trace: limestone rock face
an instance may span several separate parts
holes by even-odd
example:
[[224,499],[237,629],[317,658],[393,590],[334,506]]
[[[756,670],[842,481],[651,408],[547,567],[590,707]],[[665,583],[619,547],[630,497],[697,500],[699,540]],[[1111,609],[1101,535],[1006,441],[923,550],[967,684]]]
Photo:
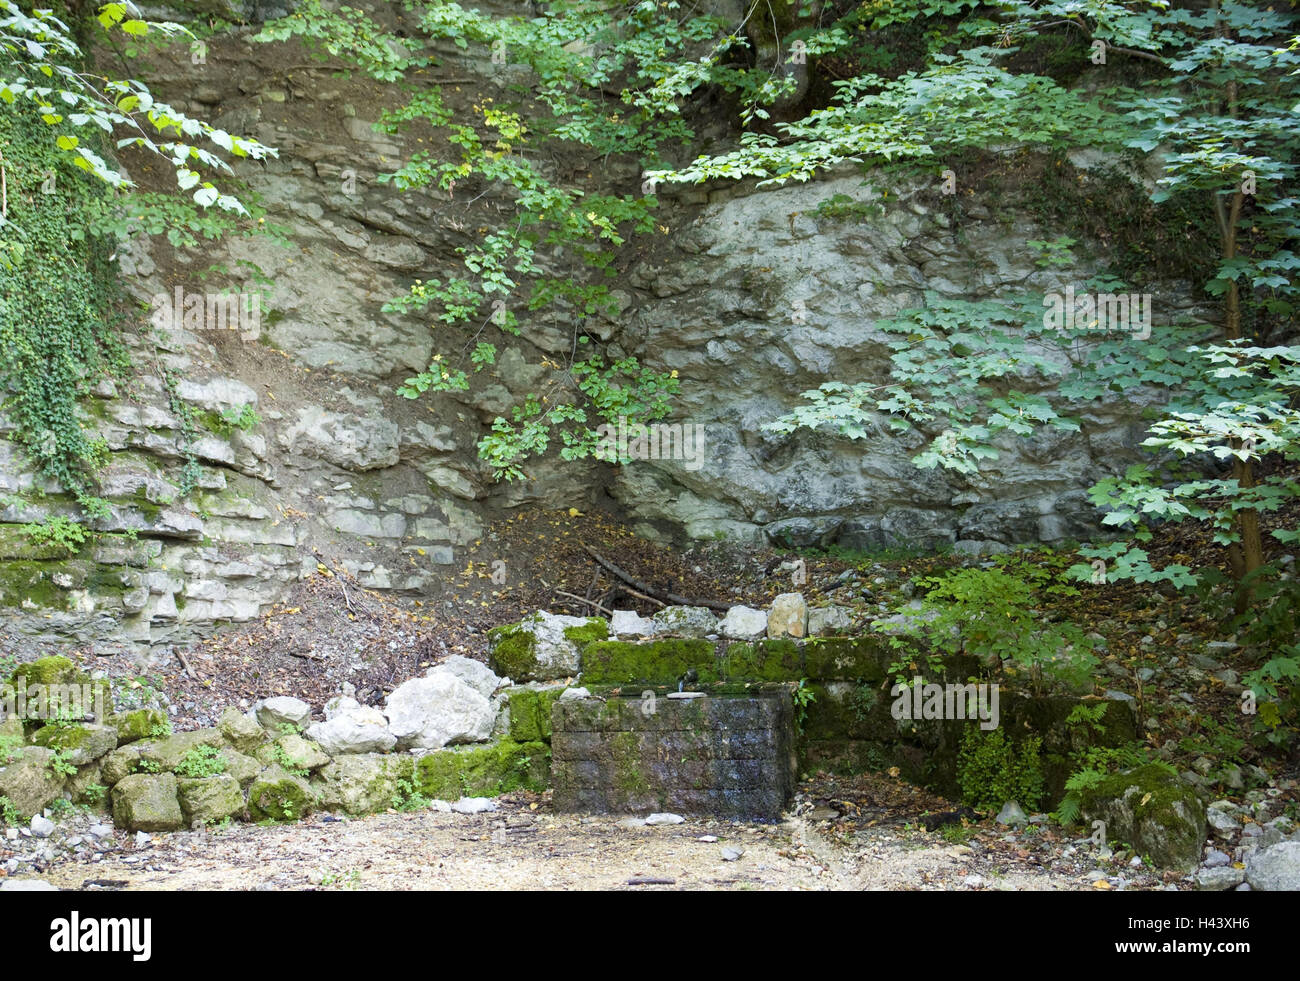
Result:
[[[502,350],[471,392],[393,398],[394,380],[428,369],[437,342],[424,315],[383,309],[418,277],[447,279],[459,270],[466,237],[517,204],[503,185],[465,202],[464,228],[446,223],[444,193],[413,188],[399,194],[375,177],[423,149],[416,134],[375,131],[384,82],[310,86],[283,77],[283,45],[212,44],[200,69],[182,46],[158,54],[149,84],[156,97],[225,129],[277,146],[256,191],[295,249],[254,236],[204,243],[214,265],[240,271],[213,283],[189,274],[176,281],[170,246],[140,236],[119,248],[120,279],[133,300],[250,288],[241,270],[256,266],[270,283],[257,324],[158,329],[172,386],[158,371],[153,333],[122,337],[137,371],[129,391],[104,379],[84,401],[84,416],[109,453],[98,479],[110,509],[92,523],[101,540],[74,557],[36,555],[13,528],[56,511],[6,425],[0,425],[0,494],[22,502],[0,506],[0,568],[11,600],[4,611],[22,647],[53,641],[139,650],[194,642],[226,622],[251,622],[317,570],[299,547],[338,541],[346,570],[368,589],[418,595],[480,534],[486,516],[524,504],[569,508],[611,493],[647,538],[726,538],[793,548],[835,546],[858,551],[948,545],[985,555],[1018,542],[1091,538],[1098,516],[1084,493],[1098,474],[1140,460],[1141,416],[1160,396],[1143,388],[1082,413],[1080,432],[1050,431],[1009,443],[981,486],[910,463],[921,441],[879,425],[858,441],[805,431],[779,435],[762,427],[801,403],[797,394],[828,381],[885,377],[893,338],[880,324],[927,298],[982,299],[1088,280],[1107,260],[1041,270],[1027,241],[1051,236],[1031,221],[1008,227],[997,208],[973,196],[959,241],[925,181],[890,181],[887,198],[848,169],[780,188],[662,188],[665,247],[632,262],[613,294],[618,313],[587,318],[587,328],[616,357],[635,356],[654,370],[677,369],[685,382],[666,426],[678,427],[673,453],[619,467],[547,456],[530,464],[531,481],[496,484],[476,448],[495,420],[552,376],[542,359],[570,354],[574,313],[561,304],[529,313],[528,344]],[[165,17],[254,23],[292,8],[292,0],[172,0],[146,5]],[[438,50],[449,72],[483,79],[447,96],[459,112],[504,80],[535,85],[521,65],[492,65],[481,50],[460,51]],[[639,171],[612,160],[592,163],[584,192],[621,195],[640,185]],[[1186,283],[1160,283],[1161,309],[1168,322],[1207,316]],[[242,348],[264,343],[284,354],[283,375],[271,389]],[[197,492],[182,502],[178,462],[194,457]],[[357,0],[386,25],[404,17],[390,4]],[[831,216],[819,207],[830,198],[846,201],[853,220]],[[735,0],[713,6],[743,18]],[[1038,377],[1013,379],[1031,391]]]

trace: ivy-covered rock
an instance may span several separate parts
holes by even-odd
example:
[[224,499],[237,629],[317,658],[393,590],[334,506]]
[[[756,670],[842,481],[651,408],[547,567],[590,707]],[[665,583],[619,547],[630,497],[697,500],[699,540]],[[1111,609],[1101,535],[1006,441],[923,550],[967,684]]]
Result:
[[249,787],[248,802],[249,813],[255,820],[296,821],[313,811],[317,803],[316,793],[304,778],[289,773],[279,766],[268,766],[257,776]]
[[223,711],[218,721],[218,729],[231,747],[241,753],[251,753],[266,740],[266,732],[256,719],[229,705]]
[[[66,776],[53,768],[54,752],[46,748],[29,746],[20,750],[14,758],[0,769],[0,798],[6,798],[21,819],[27,820],[42,810],[62,794]],[[0,763],[9,758],[0,758]]]
[[321,769],[313,778],[312,785],[319,797],[320,808],[330,810],[341,810],[354,815],[385,811],[403,796],[402,791],[413,786],[415,759],[408,754],[393,755],[375,754],[351,754],[339,757]]
[[127,830],[152,832],[176,830],[186,826],[178,798],[178,784],[174,774],[166,772],[156,774],[144,773],[125,776],[112,787],[112,808],[114,823]]
[[99,759],[116,748],[118,739],[116,727],[96,725],[45,725],[33,737],[33,744],[59,751],[62,757],[69,765],[80,767]]
[[178,796],[182,811],[190,825],[216,823],[242,814],[245,809],[245,801],[239,782],[232,776],[224,774],[202,778],[186,778],[178,780]]
[[1081,813],[1087,825],[1096,820],[1104,821],[1106,839],[1124,841],[1159,867],[1183,870],[1194,868],[1199,862],[1206,837],[1206,806],[1195,790],[1164,766],[1151,764],[1111,776],[1081,793]]

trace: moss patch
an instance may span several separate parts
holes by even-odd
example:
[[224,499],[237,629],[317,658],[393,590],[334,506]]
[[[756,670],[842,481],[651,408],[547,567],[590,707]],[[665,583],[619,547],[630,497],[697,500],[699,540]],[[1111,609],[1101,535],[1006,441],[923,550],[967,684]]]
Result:
[[728,646],[722,658],[722,674],[729,681],[797,681],[804,676],[803,655],[798,643],[790,639],[759,640],[753,643],[733,643]]
[[636,683],[674,685],[690,669],[695,669],[700,685],[719,681],[718,661],[712,641],[696,639],[667,639],[643,644],[614,641],[597,642],[588,646],[583,654],[582,681],[597,684]]
[[878,683],[884,680],[887,666],[895,657],[884,642],[874,637],[810,639],[805,645],[804,653],[807,677],[819,680],[853,680]]
[[419,792],[427,798],[455,800],[463,796],[492,796],[519,789],[543,791],[550,783],[550,746],[540,741],[518,743],[509,738],[492,745],[445,749],[422,756],[416,761],[414,783]]
[[573,626],[565,628],[564,634],[567,639],[581,649],[590,643],[607,640],[609,636],[608,625],[604,619],[598,617],[588,618],[586,625],[582,626]]
[[516,742],[550,742],[552,730],[551,722],[552,706],[562,692],[562,687],[544,690],[523,689],[511,693],[509,703],[510,720],[509,737]]
[[531,677],[537,666],[535,650],[536,640],[535,635],[520,623],[493,628],[488,633],[491,649],[488,664],[497,675],[516,679]]

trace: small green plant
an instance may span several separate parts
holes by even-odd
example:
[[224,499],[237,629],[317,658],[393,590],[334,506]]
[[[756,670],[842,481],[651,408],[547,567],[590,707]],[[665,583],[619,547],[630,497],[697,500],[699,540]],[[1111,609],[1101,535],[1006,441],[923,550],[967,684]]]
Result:
[[56,747],[53,751],[48,764],[50,769],[55,773],[65,777],[75,776],[78,768],[68,760],[67,756],[63,750]]
[[413,780],[405,778],[398,778],[391,805],[396,810],[406,812],[421,810],[427,807],[431,803],[430,799],[422,793],[417,783]]
[[65,816],[70,813],[75,809],[73,803],[65,798],[61,797],[49,802],[48,809],[53,816],[58,817]]
[[808,706],[815,701],[815,693],[807,687],[809,680],[805,677],[800,680],[792,692],[796,727],[802,735],[807,716]]
[[34,546],[60,548],[70,555],[78,552],[91,536],[91,532],[85,526],[74,520],[62,515],[53,515],[41,522],[23,524],[19,529]]
[[1066,793],[1053,815],[1061,825],[1071,824],[1078,820],[1081,809],[1083,793],[1099,784],[1108,777],[1118,772],[1152,764],[1159,766],[1172,774],[1176,774],[1176,769],[1164,762],[1150,757],[1144,747],[1138,743],[1114,748],[1092,747],[1072,756],[1073,770],[1065,785]]
[[261,423],[262,419],[252,404],[246,404],[235,408],[228,408],[213,416],[210,420],[210,428],[219,435],[228,436],[236,431],[249,432]]
[[275,744],[271,750],[273,761],[289,774],[296,777],[305,778],[309,776],[309,771],[290,757],[281,745]]
[[958,753],[958,780],[965,804],[981,810],[999,810],[1006,802],[1014,800],[1027,809],[1036,809],[1043,794],[1043,774],[1040,755],[1041,741],[1038,736],[1028,736],[1017,742],[1010,741],[1000,728],[987,732],[974,728],[967,731]]
[[173,769],[177,776],[196,778],[216,776],[226,772],[226,763],[218,749],[210,746],[198,746],[186,753]]
[[0,819],[6,826],[18,826],[23,823],[21,816],[12,802],[7,796],[0,796]]
[[87,785],[82,792],[85,799],[91,805],[97,806],[105,800],[108,789],[106,786],[97,783]]

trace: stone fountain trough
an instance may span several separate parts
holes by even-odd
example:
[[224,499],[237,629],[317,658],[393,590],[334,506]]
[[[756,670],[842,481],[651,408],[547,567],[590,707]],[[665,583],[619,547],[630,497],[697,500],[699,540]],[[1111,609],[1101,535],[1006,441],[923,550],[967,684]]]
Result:
[[788,685],[740,693],[713,693],[684,698],[611,696],[556,701],[552,713],[553,805],[558,812],[621,813],[639,814],[664,811],[745,820],[778,820],[792,792],[797,765],[792,708]]

